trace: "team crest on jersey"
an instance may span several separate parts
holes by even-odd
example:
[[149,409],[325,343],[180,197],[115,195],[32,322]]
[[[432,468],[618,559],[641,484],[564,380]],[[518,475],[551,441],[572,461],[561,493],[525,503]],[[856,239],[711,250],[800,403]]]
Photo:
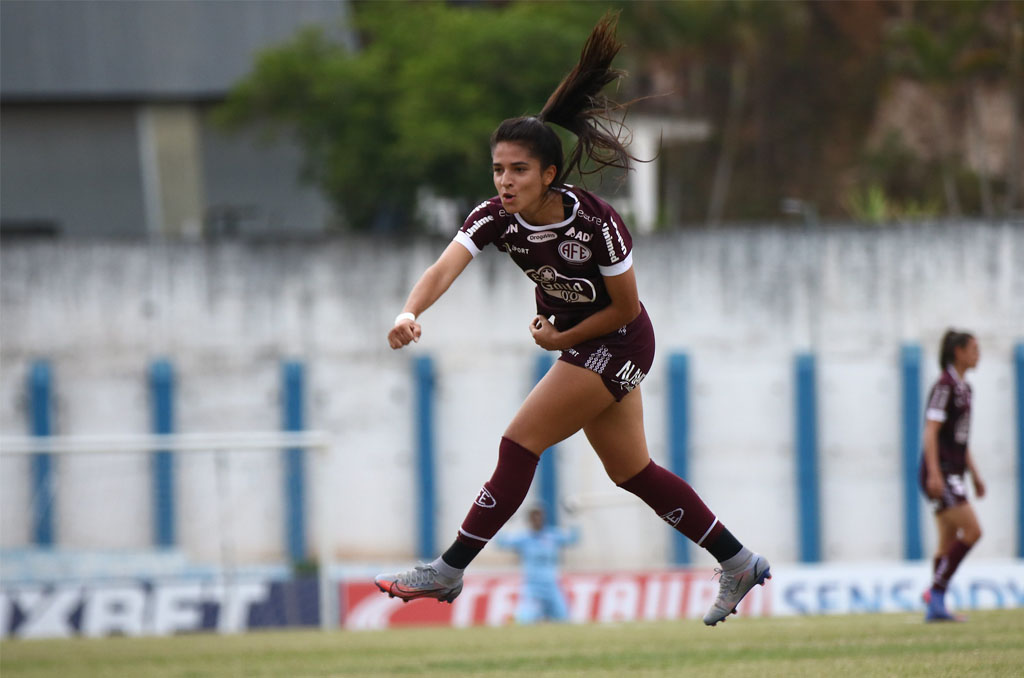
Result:
[[479,506],[485,508],[494,508],[497,502],[491,493],[484,487],[482,487],[474,503]]
[[591,258],[592,254],[590,249],[581,243],[574,240],[565,240],[558,245],[558,254],[565,260],[571,263],[580,264],[586,262]]
[[528,241],[534,243],[542,243],[557,238],[557,234],[551,231],[547,231],[543,232],[530,234],[527,238]]
[[547,294],[567,302],[584,303],[589,303],[596,300],[596,290],[592,282],[584,278],[572,278],[560,275],[553,267],[545,265],[536,270],[532,269],[525,271],[526,275],[538,285]]

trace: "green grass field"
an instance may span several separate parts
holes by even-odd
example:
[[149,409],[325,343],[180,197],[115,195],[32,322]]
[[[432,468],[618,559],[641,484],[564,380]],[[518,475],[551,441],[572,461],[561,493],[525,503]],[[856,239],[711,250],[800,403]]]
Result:
[[706,628],[698,621],[610,625],[398,630],[375,632],[266,632],[233,636],[193,635],[162,638],[132,638],[14,641],[0,643],[0,674],[5,678],[118,678],[339,677],[413,676],[438,678],[528,676],[532,678],[715,676],[857,677],[1024,676],[1024,610],[974,612],[966,624],[924,625],[917,615],[868,615],[802,618],[736,619],[716,628]]

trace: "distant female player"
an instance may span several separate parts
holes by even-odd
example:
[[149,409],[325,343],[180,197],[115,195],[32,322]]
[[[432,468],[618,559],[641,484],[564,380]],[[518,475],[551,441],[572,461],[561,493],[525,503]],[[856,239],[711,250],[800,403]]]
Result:
[[932,587],[925,595],[927,606],[925,621],[956,621],[960,619],[948,613],[945,603],[945,594],[949,581],[968,552],[981,536],[980,525],[967,497],[964,478],[964,472],[969,470],[978,499],[985,495],[985,486],[975,466],[968,444],[972,390],[964,378],[967,370],[975,367],[979,359],[978,342],[971,334],[952,330],[946,332],[941,343],[939,360],[942,373],[930,391],[926,412],[920,475],[921,486],[927,497],[933,500],[938,531],[938,543],[933,563],[934,569]]
[[[606,15],[592,31],[577,62],[537,115],[504,120],[491,136],[492,174],[497,195],[473,209],[450,245],[416,282],[387,339],[394,350],[422,337],[417,317],[437,301],[479,252],[489,245],[505,251],[535,284],[537,315],[528,322],[528,330],[541,349],[561,352],[557,361],[528,396],[500,439],[496,469],[477,495],[450,548],[432,562],[404,572],[376,576],[376,584],[383,592],[407,600],[428,597],[451,603],[462,590],[463,571],[519,507],[528,492],[541,452],[582,429],[613,482],[642,499],[665,521],[716,558],[721,564],[719,594],[703,621],[712,626],[725,619],[752,587],[770,578],[769,561],[741,545],[685,481],[650,460],[645,439],[640,384],[651,368],[655,346],[653,326],[639,298],[633,267],[631,236],[621,218],[606,202],[589,192],[564,183],[586,156],[598,167],[628,168],[631,157],[613,130],[619,127],[607,116],[611,103],[600,92],[622,74],[610,66],[621,46],[615,38],[616,15]],[[577,142],[566,160],[552,122],[575,134]]]

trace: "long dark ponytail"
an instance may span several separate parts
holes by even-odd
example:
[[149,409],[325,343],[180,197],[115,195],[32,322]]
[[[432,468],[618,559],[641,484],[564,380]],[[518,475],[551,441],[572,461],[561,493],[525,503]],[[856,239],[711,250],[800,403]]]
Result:
[[[626,128],[612,116],[612,111],[623,108],[601,93],[603,88],[624,75],[621,71],[611,68],[612,61],[622,47],[615,35],[619,12],[609,12],[595,25],[582,50],[579,61],[553,92],[538,115],[506,119],[492,134],[490,144],[492,151],[499,142],[514,142],[523,144],[540,160],[542,170],[553,165],[558,169],[553,184],[562,184],[570,173],[591,174],[608,167],[627,170],[633,157],[627,151],[617,132]],[[548,126],[547,122],[556,124],[573,133],[578,139],[567,159],[563,158],[562,146],[557,134]],[[596,165],[590,169],[583,169],[584,156]]]
[[973,337],[972,333],[962,332],[952,329],[948,329],[943,336],[940,345],[940,349],[939,360],[940,368],[944,370],[955,361],[955,349],[965,347]]

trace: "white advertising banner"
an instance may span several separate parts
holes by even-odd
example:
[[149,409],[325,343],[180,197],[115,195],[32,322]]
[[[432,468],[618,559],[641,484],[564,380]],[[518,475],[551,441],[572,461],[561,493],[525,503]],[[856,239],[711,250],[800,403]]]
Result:
[[[754,617],[924,611],[922,594],[931,584],[929,563],[879,563],[873,564],[772,565],[773,578],[763,587],[755,587],[739,605],[738,615]],[[625,572],[574,572],[563,575],[561,585],[567,604],[570,623],[700,619],[714,600],[719,586],[708,569]],[[343,584],[343,627],[350,629],[380,629],[398,626],[437,625],[461,627],[473,625],[501,625],[514,621],[521,579],[515,574],[479,574],[467,575],[463,592],[451,606],[424,599],[406,604],[383,595],[366,579],[350,579]],[[1024,607],[1024,561],[966,562],[956,574],[947,594],[949,608],[959,611]]]

